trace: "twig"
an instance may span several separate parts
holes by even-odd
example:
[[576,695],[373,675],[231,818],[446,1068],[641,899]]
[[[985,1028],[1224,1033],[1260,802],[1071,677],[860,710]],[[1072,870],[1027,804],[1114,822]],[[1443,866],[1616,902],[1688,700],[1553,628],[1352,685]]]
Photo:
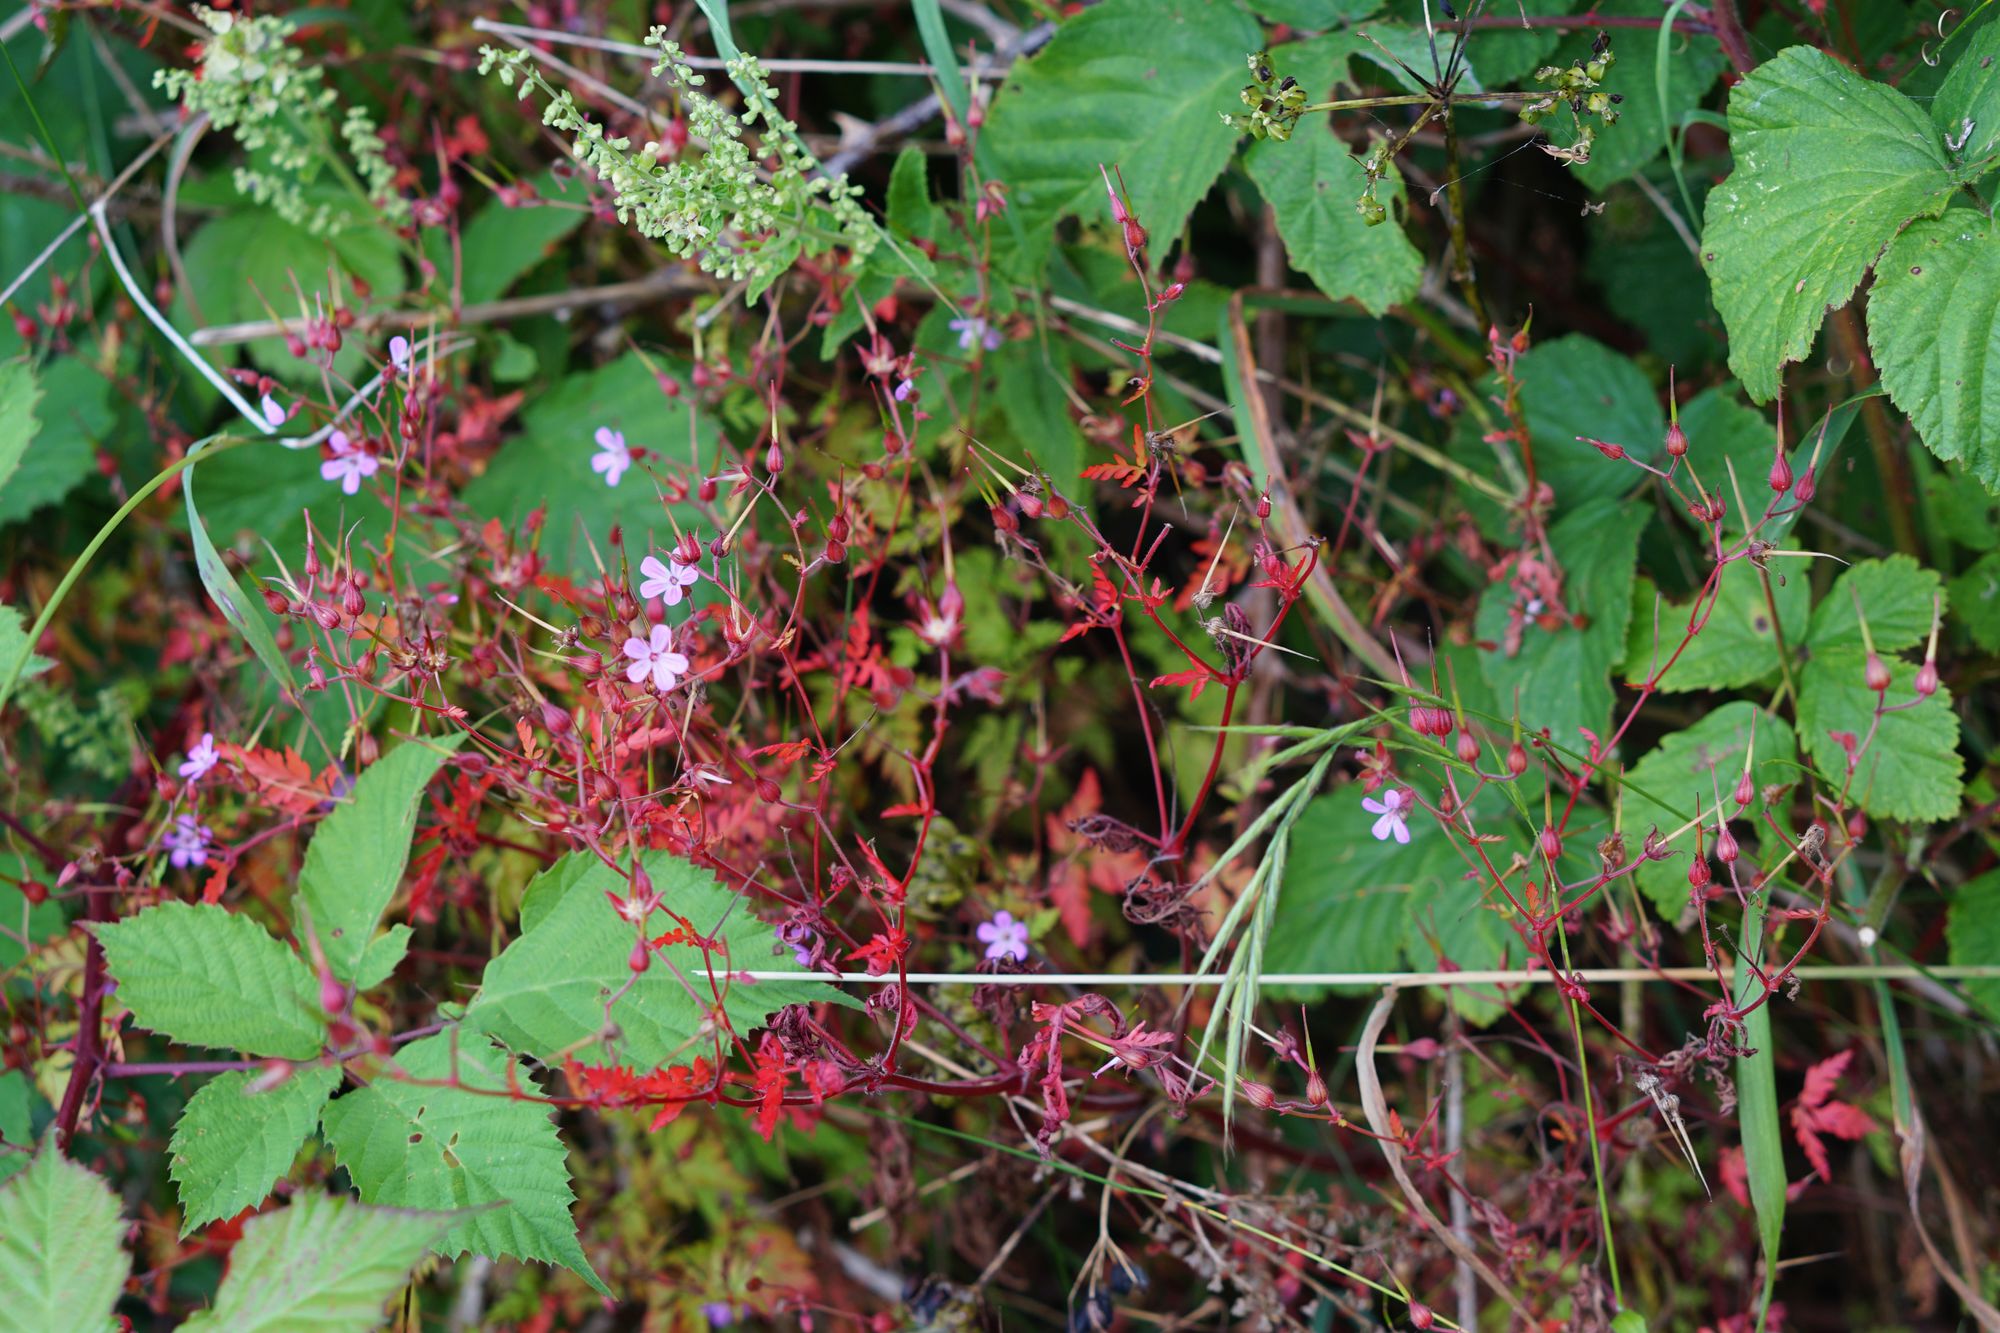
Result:
[[[662,54],[654,47],[562,31],[476,18],[473,23],[474,29],[518,41],[540,41],[588,48],[656,63]],[[908,75],[929,78],[936,73],[934,67],[924,62],[759,57],[759,64],[773,73],[810,73],[840,75]],[[719,58],[682,54],[678,61],[694,69],[725,70],[728,62]],[[1004,77],[1004,70],[973,72],[973,77],[993,79]]]

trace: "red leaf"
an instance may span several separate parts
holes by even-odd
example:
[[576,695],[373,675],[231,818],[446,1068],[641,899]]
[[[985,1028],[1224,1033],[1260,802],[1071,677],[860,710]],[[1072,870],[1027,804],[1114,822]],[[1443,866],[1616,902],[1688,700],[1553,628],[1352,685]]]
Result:
[[1153,678],[1149,684],[1153,687],[1164,685],[1185,685],[1190,687],[1190,699],[1198,699],[1202,691],[1213,679],[1212,673],[1205,669],[1196,667],[1181,672],[1171,673]]
[[811,743],[807,741],[792,741],[779,743],[763,747],[749,752],[750,757],[774,756],[782,764],[794,763],[808,753],[811,749]]

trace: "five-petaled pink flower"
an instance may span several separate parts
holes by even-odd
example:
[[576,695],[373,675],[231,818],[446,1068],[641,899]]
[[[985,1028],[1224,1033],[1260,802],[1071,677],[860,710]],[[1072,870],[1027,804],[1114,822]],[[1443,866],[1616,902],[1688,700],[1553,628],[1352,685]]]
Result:
[[987,945],[984,956],[990,960],[1012,959],[1025,962],[1029,955],[1029,932],[1027,923],[1017,920],[1005,909],[996,913],[991,921],[980,924],[976,931],[978,939]]
[[628,638],[624,646],[624,655],[632,660],[626,672],[629,681],[636,684],[643,682],[650,675],[656,687],[663,692],[671,690],[689,669],[689,660],[682,654],[671,649],[671,630],[666,625],[654,625],[651,630],[649,639]]
[[1405,788],[1389,788],[1381,801],[1368,797],[1363,797],[1362,804],[1364,811],[1380,816],[1371,828],[1372,836],[1379,840],[1386,840],[1393,836],[1398,844],[1409,844],[1411,837],[1406,820],[1414,805],[1414,793]]
[[633,458],[622,433],[607,427],[598,427],[594,437],[600,451],[591,461],[592,469],[603,475],[608,486],[616,487],[623,475],[633,464]]
[[199,823],[192,814],[180,814],[163,836],[163,843],[169,850],[171,864],[177,868],[188,868],[204,863],[211,836],[210,831]]
[[198,781],[216,766],[219,761],[219,756],[212,733],[204,732],[196,744],[190,748],[187,758],[178,768],[179,775],[190,782]]
[[344,432],[336,430],[328,437],[335,456],[322,462],[321,473],[323,480],[340,482],[342,491],[350,496],[358,493],[362,480],[375,474],[379,467],[379,461],[374,454],[354,443]]
[[642,560],[641,571],[645,577],[640,586],[640,595],[644,598],[660,597],[665,605],[670,607],[678,604],[684,596],[683,590],[699,581],[700,573],[696,567],[684,565],[673,559],[664,564],[656,557],[649,555]]

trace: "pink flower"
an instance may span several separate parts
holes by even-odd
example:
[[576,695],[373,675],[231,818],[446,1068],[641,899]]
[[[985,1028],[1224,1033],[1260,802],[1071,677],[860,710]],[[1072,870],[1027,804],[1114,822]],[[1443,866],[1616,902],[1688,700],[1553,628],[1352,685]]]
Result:
[[651,554],[642,559],[641,572],[645,577],[640,586],[640,595],[645,598],[661,597],[666,606],[676,606],[683,598],[683,589],[696,583],[700,577],[699,570],[671,559],[665,564]]
[[994,350],[1001,346],[1003,339],[1001,334],[990,326],[987,320],[977,315],[951,320],[948,327],[959,335],[959,345],[962,350],[972,350],[976,344],[988,351]]
[[342,491],[349,496],[357,494],[363,479],[374,475],[379,467],[379,461],[371,452],[359,447],[343,432],[336,430],[328,437],[335,456],[322,462],[321,475],[324,480],[340,482]]
[[1027,923],[1016,920],[1008,911],[1002,910],[995,914],[991,921],[980,924],[976,931],[978,939],[987,945],[984,956],[990,960],[1012,959],[1025,962],[1029,955],[1029,935]]
[[624,655],[632,660],[627,669],[628,680],[635,684],[642,683],[650,673],[656,688],[663,692],[671,690],[689,670],[689,659],[671,649],[671,632],[666,625],[654,625],[649,639],[629,638],[624,646]]
[[595,439],[600,451],[591,461],[592,469],[603,475],[608,486],[616,487],[625,471],[632,467],[633,459],[622,433],[607,427],[599,427],[595,433]]
[[191,782],[198,781],[217,765],[219,758],[212,733],[204,732],[197,744],[191,747],[186,760],[178,768],[179,775]]
[[407,372],[410,366],[412,348],[409,340],[400,334],[389,339],[388,350],[391,364],[398,372]]
[[274,398],[271,394],[267,393],[261,397],[259,409],[266,423],[273,429],[283,426],[287,419],[287,412]]
[[192,814],[180,814],[163,836],[163,843],[169,850],[171,864],[177,868],[187,868],[200,865],[204,862],[211,837],[210,831],[196,821]]
[[1411,835],[1407,825],[1407,817],[1414,805],[1414,794],[1405,788],[1391,788],[1384,793],[1384,800],[1378,801],[1365,796],[1361,804],[1366,812],[1380,816],[1371,828],[1372,837],[1385,841],[1393,836],[1398,844],[1405,845],[1411,841]]
[[908,402],[915,391],[914,379],[906,377],[900,380],[894,388],[893,395],[897,402]]

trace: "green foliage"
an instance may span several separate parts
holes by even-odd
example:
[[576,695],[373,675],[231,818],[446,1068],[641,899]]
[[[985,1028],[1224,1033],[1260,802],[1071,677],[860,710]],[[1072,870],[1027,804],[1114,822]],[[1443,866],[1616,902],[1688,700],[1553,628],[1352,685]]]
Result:
[[1808,641],[1815,654],[1861,648],[1865,645],[1860,618],[1863,614],[1875,648],[1884,653],[1923,643],[1943,608],[1941,582],[1936,572],[1920,567],[1912,557],[1898,554],[1884,559],[1861,561],[1846,569],[1814,610],[1808,630]]
[[255,921],[217,906],[164,902],[118,922],[94,927],[112,976],[118,983],[117,1000],[141,1026],[186,1044],[239,1050],[262,1056],[304,1060],[319,1053],[324,1039],[317,984],[308,965]]
[[[1762,682],[1780,670],[1779,632],[1795,654],[1806,626],[1809,592],[1798,561],[1772,560],[1768,601],[1760,571],[1746,559],[1725,566],[1699,634],[1675,657],[1697,607],[1660,599],[1648,580],[1637,580],[1622,675],[1632,683],[1644,682],[1671,662],[1657,686],[1670,693],[1746,686]],[[1770,608],[1775,602],[1778,614],[1774,621]]]
[[[1949,819],[1958,809],[1962,794],[1963,759],[1958,750],[1959,725],[1948,690],[1941,687],[1935,695],[1910,708],[1884,713],[1866,751],[1861,754],[1852,792],[1860,807],[1877,817],[1926,822]],[[1863,653],[1852,649],[1834,649],[1807,662],[1801,679],[1798,720],[1805,748],[1821,771],[1838,785],[1846,773],[1846,755],[1835,733],[1866,739],[1874,726],[1878,695],[1866,685]],[[1916,697],[1913,686],[1914,664],[1900,660],[1890,663],[1894,681],[1883,697],[1891,707],[1910,704]]]
[[1776,395],[1782,364],[1805,358],[1826,310],[1846,303],[1886,242],[1911,218],[1940,213],[1956,184],[1935,130],[1922,110],[1899,92],[1861,77],[1817,49],[1793,46],[1759,67],[1731,92],[1729,114],[1736,171],[1710,193],[1703,251],[1719,307],[1730,332],[1730,366],[1756,402]]
[[[1619,55],[1602,82],[1603,92],[1623,96],[1615,129],[1595,135],[1589,160],[1576,166],[1576,177],[1593,191],[1601,191],[1652,163],[1664,150],[1666,128],[1679,128],[1685,117],[1701,103],[1728,63],[1720,44],[1713,36],[1677,34],[1669,60],[1665,111],[1669,123],[1664,125],[1653,51],[1654,32],[1640,29],[1610,31],[1612,49]],[[1597,0],[1589,12],[1609,18],[1660,18],[1661,8],[1654,0]],[[1551,64],[1587,62],[1598,31],[1587,27],[1571,34],[1557,50]],[[1481,65],[1489,80],[1495,75]]]
[[298,1330],[364,1330],[381,1326],[385,1306],[432,1243],[454,1223],[451,1215],[363,1206],[341,1197],[303,1192],[282,1210],[252,1218],[231,1254],[229,1275],[219,1290],[215,1304],[183,1327],[229,1333],[294,1333]]
[[[1548,629],[1528,615],[1530,605],[1517,607],[1518,595],[1507,583],[1496,581],[1481,594],[1475,626],[1482,648],[1478,658],[1486,681],[1505,708],[1518,699],[1522,725],[1535,730],[1546,729],[1556,745],[1582,750],[1581,728],[1606,738],[1615,696],[1610,673],[1625,659],[1639,531],[1635,525],[1617,520],[1615,506],[1607,500],[1579,506],[1549,529],[1549,543],[1567,576],[1562,593],[1569,620]],[[1518,650],[1509,652],[1510,617],[1523,616]]]
[[[44,366],[40,378],[44,399],[38,431],[31,415],[12,412],[4,401],[7,389],[0,383],[0,427],[0,525],[21,521],[44,507],[59,502],[96,473],[97,443],[111,433],[114,419],[105,376],[79,356],[56,357]],[[8,476],[7,447],[10,430],[29,429],[33,444],[14,460],[19,464]]]
[[299,1068],[272,1089],[255,1089],[262,1076],[248,1072],[222,1073],[200,1088],[189,1101],[174,1130],[170,1148],[170,1174],[180,1188],[182,1236],[211,1221],[231,1217],[262,1202],[270,1193],[274,1181],[288,1174],[299,1151],[318,1123],[322,1109],[340,1081],[340,1069],[328,1065]]
[[1976,644],[1989,651],[2000,652],[2000,552],[1988,552],[1949,584],[1949,597],[1957,617]]
[[10,678],[19,662],[21,679],[28,679],[46,672],[54,665],[50,660],[32,652],[33,645],[28,638],[27,627],[22,614],[11,606],[0,605],[0,683]]
[[[576,231],[588,215],[582,199],[566,197],[555,177],[543,172],[525,183],[533,185],[539,202],[511,206],[496,197],[479,209],[465,226],[460,237],[461,299],[468,304],[492,301],[506,294],[520,278],[557,250],[559,243]],[[442,272],[450,273],[448,249],[439,262]]]
[[12,509],[16,507],[11,494],[14,477],[41,425],[35,412],[41,399],[41,390],[32,364],[25,359],[0,361],[0,502]]
[[[1272,207],[1291,262],[1334,300],[1352,299],[1377,316],[1414,295],[1422,275],[1423,259],[1396,221],[1371,227],[1356,206],[1369,184],[1362,162],[1349,154],[1342,141],[1315,124],[1287,143],[1273,141],[1255,145],[1245,156],[1246,169]],[[1402,189],[1400,177],[1390,168],[1381,205],[1392,215],[1400,212]]]
[[0,1072],[0,1143],[6,1146],[0,1153],[0,1182],[4,1182],[28,1167],[34,1156],[35,1146],[32,1132],[31,1109],[35,1094],[27,1073],[21,1069]]
[[[398,1051],[393,1065],[363,1087],[331,1102],[321,1119],[326,1140],[366,1203],[438,1211],[467,1210],[435,1246],[448,1259],[469,1250],[495,1258],[514,1257],[558,1264],[576,1271],[603,1294],[610,1295],[584,1255],[568,1210],[573,1199],[566,1159],[547,1104],[535,1099],[535,1081],[482,1037],[453,1030],[413,1042]],[[516,1088],[526,1101],[507,1095]]]
[[[1949,960],[1954,965],[1990,966],[2000,955],[2000,871],[1991,871],[1958,887],[1951,897],[1947,921]],[[2000,1022],[2000,978],[1972,979],[1963,983],[1967,992],[1991,1019]]]
[[1217,108],[1233,103],[1242,74],[1241,54],[1261,45],[1256,25],[1232,7],[1187,0],[1106,0],[1064,23],[1046,49],[1015,65],[993,104],[982,144],[999,178],[1007,181],[1022,235],[1012,269],[1023,278],[1040,271],[1049,254],[1056,222],[1067,215],[1103,221],[1109,210],[1100,164],[1119,164],[1135,216],[1163,245],[1179,232],[1189,214],[1227,164],[1234,145],[1216,123]]
[[[791,970],[790,954],[777,952],[775,933],[707,872],[664,852],[647,853],[642,863],[662,904],[648,917],[644,932],[653,939],[675,929],[678,917],[727,951],[708,955],[692,944],[671,945],[655,954],[647,971],[634,975],[628,963],[639,931],[605,895],[628,896],[628,877],[584,853],[571,853],[531,883],[522,910],[523,933],[487,965],[479,991],[465,1013],[468,1027],[489,1033],[518,1053],[554,1060],[570,1054],[587,1063],[619,1063],[641,1068],[684,1062],[704,1052],[696,1046],[708,1008],[708,968],[720,978],[727,969]],[[833,998],[832,988],[803,974],[800,982],[728,982],[724,1006],[738,1033],[752,1030],[783,1005]],[[600,1041],[608,1021],[618,1032],[615,1042]]]
[[0,1186],[0,1309],[0,1333],[44,1333],[57,1329],[99,1333],[114,1327],[112,1311],[132,1262],[120,1243],[123,1229],[117,1195],[91,1170],[62,1156],[51,1139],[45,1142],[31,1164]]
[[[455,736],[442,741],[415,740],[402,744],[363,771],[348,796],[316,830],[308,846],[299,884],[299,897],[307,913],[300,930],[310,929],[335,976],[350,983],[358,978],[363,959],[375,941],[375,929],[394,894],[406,864],[425,788],[460,740]],[[385,968],[378,957],[375,967],[384,975],[396,960],[390,957]]]
[[[1731,817],[1732,833],[1747,846],[1767,836],[1766,811],[1783,822],[1784,802],[1766,802],[1765,788],[1797,783],[1797,740],[1786,721],[1740,700],[1716,708],[1691,727],[1672,733],[1628,770],[1621,791],[1621,825],[1626,835],[1628,859],[1635,860],[1649,830],[1674,834],[1700,812],[1713,828],[1714,811],[1721,809]],[[1688,858],[1676,856],[1666,861],[1644,861],[1633,874],[1639,887],[1665,922],[1675,923],[1689,899]],[[1751,805],[1739,813],[1731,795],[1745,767],[1746,753],[1757,794]],[[1713,856],[1712,836],[1704,835],[1704,854]],[[1692,848],[1693,840],[1685,835],[1674,846]]]

